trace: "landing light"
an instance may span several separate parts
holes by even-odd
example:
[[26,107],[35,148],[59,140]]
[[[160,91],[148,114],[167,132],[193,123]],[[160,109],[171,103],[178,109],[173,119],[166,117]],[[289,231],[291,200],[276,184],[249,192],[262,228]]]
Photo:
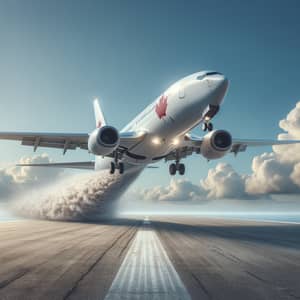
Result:
[[156,137],[155,136],[152,140],[152,142],[154,145],[158,145],[162,143],[161,142],[160,138]]
[[173,145],[178,145],[180,141],[179,140],[178,138],[174,138],[172,142]]

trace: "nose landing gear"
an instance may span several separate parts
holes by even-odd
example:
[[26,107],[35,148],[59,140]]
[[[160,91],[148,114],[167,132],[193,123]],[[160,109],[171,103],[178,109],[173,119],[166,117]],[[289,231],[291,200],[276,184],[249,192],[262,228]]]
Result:
[[210,122],[206,122],[202,123],[202,130],[205,131],[212,131],[213,129],[213,124]]
[[124,164],[123,162],[119,162],[120,157],[119,156],[118,152],[116,150],[114,157],[114,162],[111,162],[110,165],[110,174],[114,174],[116,169],[120,170],[119,171],[119,174],[123,174],[124,172]]
[[185,173],[185,165],[183,163],[179,163],[179,161],[175,161],[177,162],[175,163],[170,164],[169,168],[169,172],[172,176],[176,174],[177,170],[178,171],[180,175],[184,175]]
[[110,167],[110,174],[114,174],[116,169],[120,170],[119,171],[119,174],[123,174],[124,172],[124,163],[122,162],[117,163],[117,165],[115,162],[111,162]]

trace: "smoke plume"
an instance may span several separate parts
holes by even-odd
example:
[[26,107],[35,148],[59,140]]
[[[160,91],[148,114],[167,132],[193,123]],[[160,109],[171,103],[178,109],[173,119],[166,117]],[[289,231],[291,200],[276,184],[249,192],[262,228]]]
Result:
[[122,175],[110,175],[107,170],[74,176],[60,181],[54,185],[28,192],[13,203],[13,207],[16,212],[21,215],[27,217],[39,218],[55,220],[93,220],[112,216],[116,202],[118,198],[140,174],[141,169],[133,169]]

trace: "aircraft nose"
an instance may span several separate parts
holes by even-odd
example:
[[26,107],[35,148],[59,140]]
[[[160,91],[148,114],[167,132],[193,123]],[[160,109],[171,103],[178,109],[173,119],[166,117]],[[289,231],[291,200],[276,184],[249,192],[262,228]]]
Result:
[[222,74],[217,74],[209,78],[209,85],[216,101],[216,102],[220,103],[224,97],[226,92],[228,88],[229,82],[227,78]]
[[229,83],[227,78],[222,74],[217,74],[213,76],[208,79],[212,82],[210,82],[214,89],[217,89],[225,91],[227,90],[228,86]]

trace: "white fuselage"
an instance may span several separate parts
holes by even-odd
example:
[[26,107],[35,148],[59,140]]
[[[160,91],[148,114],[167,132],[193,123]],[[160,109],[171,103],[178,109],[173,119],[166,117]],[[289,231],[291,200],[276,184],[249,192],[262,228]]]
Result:
[[[221,73],[206,71],[202,71],[186,77],[176,82],[132,120],[121,132],[133,131],[137,132],[141,131],[147,133],[142,142],[129,149],[128,153],[122,157],[122,161],[128,165],[137,165],[144,166],[158,161],[173,150],[178,147],[183,140],[184,135],[203,120],[204,115],[209,105],[219,106],[224,98],[228,85],[228,80]],[[102,159],[102,157],[96,157],[96,169],[103,169],[111,159]]]

